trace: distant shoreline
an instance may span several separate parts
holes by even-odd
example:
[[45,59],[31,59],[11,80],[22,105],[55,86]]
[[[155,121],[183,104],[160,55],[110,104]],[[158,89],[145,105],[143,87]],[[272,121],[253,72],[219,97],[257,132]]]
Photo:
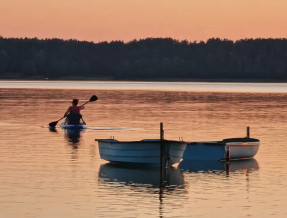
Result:
[[45,40],[31,39],[6,39],[0,37],[0,79],[23,80],[53,80],[89,81],[93,80],[100,81],[132,81],[183,82],[254,82],[261,83],[272,82],[278,83],[287,82],[287,39],[247,39],[234,42],[229,40],[214,38],[210,39],[205,42],[194,42],[180,41],[170,38],[148,38],[125,43],[120,41],[95,43],[82,42],[73,40],[67,41],[56,39]]
[[179,80],[175,79],[171,80],[172,79],[159,80],[161,79],[155,80],[123,80],[103,79],[87,79],[83,78],[65,79],[28,79],[30,78],[24,79],[6,79],[0,78],[0,81],[31,81],[35,82],[38,81],[45,82],[49,82],[49,81],[53,82],[60,81],[58,82],[71,81],[87,81],[108,82],[194,82],[221,83],[287,83],[287,80],[261,80],[243,79],[239,80],[231,79],[224,79],[226,80],[220,79],[204,79],[184,80]]

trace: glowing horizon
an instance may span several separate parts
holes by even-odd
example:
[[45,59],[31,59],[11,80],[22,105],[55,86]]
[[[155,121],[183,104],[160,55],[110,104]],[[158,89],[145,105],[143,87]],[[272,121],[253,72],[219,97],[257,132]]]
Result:
[[216,1],[212,0],[122,0],[115,1],[111,0],[48,0],[44,1],[38,0],[28,0],[24,1],[16,0],[1,0],[0,5],[0,36],[7,38],[13,37],[18,38],[35,38],[44,39],[48,38],[73,39],[84,41],[91,41],[95,42],[106,41],[120,40],[125,42],[147,38],[168,37],[179,40],[196,41],[205,41],[210,38],[216,38],[227,39],[235,41],[240,39],[251,38],[287,38],[287,15],[286,11],[287,5],[287,1],[283,0],[272,1],[268,0],[220,0]]

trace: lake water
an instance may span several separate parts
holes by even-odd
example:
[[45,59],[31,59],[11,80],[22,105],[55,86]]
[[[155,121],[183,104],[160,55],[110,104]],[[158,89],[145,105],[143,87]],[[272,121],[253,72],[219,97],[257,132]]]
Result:
[[[0,96],[1,104],[0,115],[1,147],[0,170],[0,217],[221,217],[287,217],[287,133],[287,84],[225,83],[211,83],[91,82],[9,81],[0,81]],[[193,166],[168,169],[167,185],[163,188],[159,188],[159,174],[157,169],[146,167],[125,167],[112,165],[100,158],[96,139],[113,137],[119,140],[137,140],[152,138],[159,138],[160,121],[164,124],[165,138],[177,140],[180,136],[187,141],[215,141],[233,137],[244,137],[248,125],[252,137],[260,139],[261,143],[258,154],[250,161],[231,161],[229,171],[223,162],[212,162],[207,171],[200,162]],[[97,95],[100,100],[88,104],[82,113],[89,128],[78,135],[67,132],[59,128],[51,132],[47,127],[49,123],[62,117],[73,98],[79,98],[81,103],[86,102],[93,95]]]

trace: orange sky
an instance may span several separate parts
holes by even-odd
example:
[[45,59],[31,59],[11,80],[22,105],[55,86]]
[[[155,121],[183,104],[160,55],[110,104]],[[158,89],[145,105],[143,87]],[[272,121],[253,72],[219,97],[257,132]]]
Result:
[[0,0],[0,36],[7,37],[26,37],[51,38],[74,39],[98,42],[103,41],[120,40],[127,41],[149,37],[170,37],[181,40],[195,41],[205,40],[212,37],[225,38],[235,40],[245,38],[287,38],[287,0]]

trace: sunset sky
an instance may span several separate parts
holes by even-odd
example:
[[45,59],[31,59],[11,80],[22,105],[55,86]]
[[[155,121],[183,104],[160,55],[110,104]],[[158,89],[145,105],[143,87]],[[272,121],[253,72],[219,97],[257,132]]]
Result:
[[98,42],[117,40],[130,41],[134,39],[141,39],[149,37],[171,37],[178,40],[199,41],[214,37],[236,40],[244,38],[287,38],[287,0],[0,0],[0,36],[5,37],[28,37],[74,39]]

